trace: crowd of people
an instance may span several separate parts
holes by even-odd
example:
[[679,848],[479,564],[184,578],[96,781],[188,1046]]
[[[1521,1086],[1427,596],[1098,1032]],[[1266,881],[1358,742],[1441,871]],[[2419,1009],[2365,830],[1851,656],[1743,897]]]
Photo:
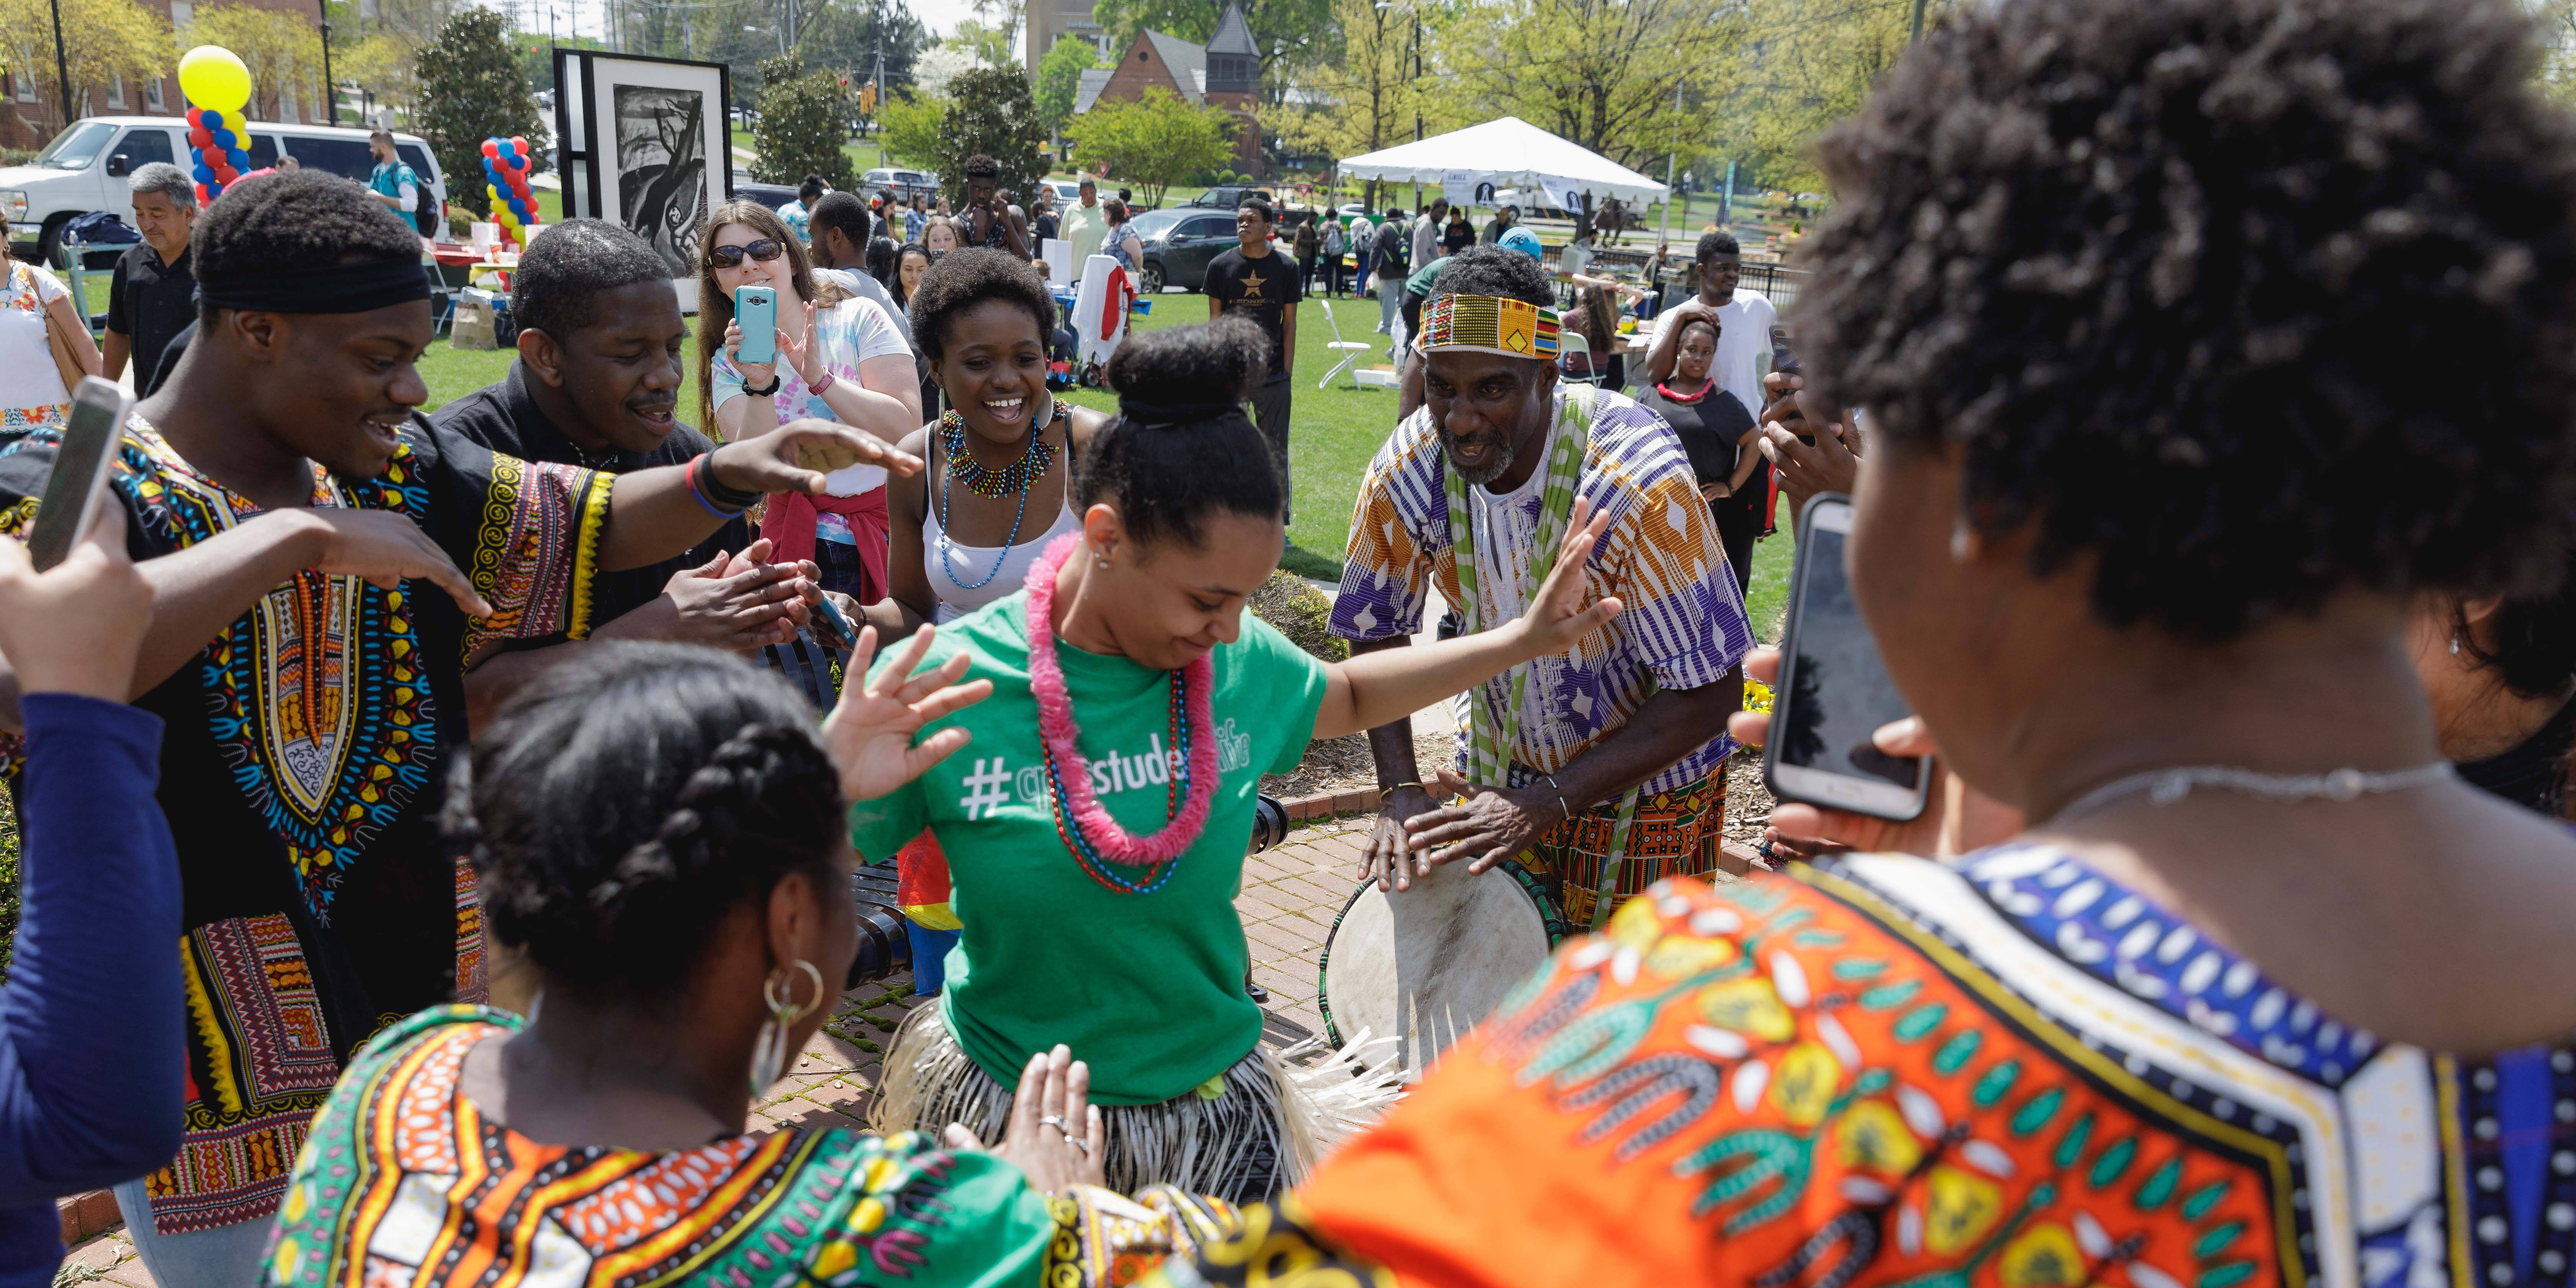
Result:
[[[62,439],[57,413],[0,426],[0,715],[23,838],[22,912],[0,1014],[0,1283],[53,1281],[56,1195],[110,1184],[154,1281],[174,1287],[347,1283],[1844,1284],[2557,1284],[2576,1257],[2576,842],[2567,830],[2576,684],[2576,119],[2541,93],[2533,24],[2510,0],[2362,0],[2289,10],[2263,0],[2017,0],[1953,12],[1818,147],[1838,197],[1812,236],[1794,355],[1721,234],[1696,246],[1693,294],[1660,317],[1635,398],[1562,359],[1619,301],[1591,288],[1572,311],[1515,228],[1452,247],[1453,210],[1386,220],[1367,248],[1406,342],[1405,408],[1364,474],[1330,626],[1351,656],[1323,662],[1244,610],[1283,553],[1290,490],[1270,418],[1311,256],[1252,198],[1208,321],[1131,334],[1106,364],[1115,413],[1066,406],[1046,384],[1057,311],[1029,238],[1118,238],[1111,201],[1014,211],[974,166],[945,249],[844,194],[718,208],[702,232],[694,325],[655,250],[613,223],[565,220],[531,241],[512,286],[519,348],[506,380],[427,414],[417,362],[434,334],[415,231],[377,192],[319,173],[249,178],[130,257],[193,279],[196,330],[127,419],[103,519],[62,565],[39,573],[20,547]],[[1400,901],[1441,869],[1519,872],[1582,929],[1373,1123],[1353,1129],[1267,1044],[1234,907],[1261,774],[1293,767],[1311,740],[1364,732],[1387,790],[1361,873]],[[1762,871],[1720,849],[1731,755],[1772,733],[1743,690],[1779,672],[1743,607],[1751,537],[1827,493],[1851,496],[1850,591],[1913,715],[1874,734],[1883,753],[1934,758],[1930,806],[1901,824],[1783,800]],[[917,1006],[887,1051],[871,1129],[746,1126],[834,1006],[859,947],[854,874],[891,860],[916,918]],[[768,659],[839,620],[846,659],[819,705]],[[1467,694],[1457,762],[1419,764],[1408,715]],[[747,362],[733,290],[775,289],[775,361]],[[2481,379],[2427,383],[2410,360],[2441,345],[2480,353]]]

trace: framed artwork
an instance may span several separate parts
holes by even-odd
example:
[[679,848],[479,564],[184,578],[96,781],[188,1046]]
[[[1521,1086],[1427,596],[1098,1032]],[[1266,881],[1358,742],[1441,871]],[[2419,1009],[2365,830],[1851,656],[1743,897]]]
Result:
[[555,52],[557,136],[564,141],[561,155],[567,217],[594,217],[618,223],[641,235],[669,264],[684,310],[695,311],[700,232],[709,214],[733,194],[728,131],[729,75],[725,65],[558,48]]

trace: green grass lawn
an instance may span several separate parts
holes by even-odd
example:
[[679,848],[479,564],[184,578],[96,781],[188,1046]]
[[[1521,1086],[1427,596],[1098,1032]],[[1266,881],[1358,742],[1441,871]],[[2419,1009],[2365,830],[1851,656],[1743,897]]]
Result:
[[[1290,455],[1295,504],[1284,567],[1303,576],[1338,580],[1358,487],[1372,456],[1394,427],[1397,396],[1392,389],[1356,389],[1347,373],[1320,391],[1314,384],[1333,363],[1325,301],[1311,298],[1300,306]],[[442,337],[420,363],[432,408],[505,377],[513,353],[456,350]],[[1746,598],[1757,634],[1770,639],[1784,603],[1792,543],[1785,531],[1757,546],[1753,583]],[[1385,360],[1385,338],[1373,334],[1379,308],[1371,301],[1334,300],[1331,307],[1345,339],[1377,343],[1376,355],[1363,355],[1362,367]],[[1154,299],[1151,312],[1135,322],[1144,331],[1207,320],[1205,296],[1172,292]],[[1076,390],[1064,397],[1080,405],[1114,411],[1115,397],[1100,391]],[[679,395],[683,418],[695,422],[697,393],[693,372]]]

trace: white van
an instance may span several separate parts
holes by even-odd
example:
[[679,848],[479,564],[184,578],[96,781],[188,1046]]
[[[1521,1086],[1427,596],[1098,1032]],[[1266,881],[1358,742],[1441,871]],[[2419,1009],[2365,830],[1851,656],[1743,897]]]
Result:
[[[99,116],[74,121],[28,164],[0,169],[0,216],[5,216],[13,248],[52,261],[62,224],[79,215],[104,209],[131,223],[131,200],[125,177],[144,164],[158,161],[190,166],[186,119],[173,116]],[[251,122],[246,171],[273,166],[281,156],[294,156],[301,167],[339,174],[365,184],[374,168],[367,129]],[[396,152],[443,202],[446,188],[427,143],[415,134],[396,134]]]

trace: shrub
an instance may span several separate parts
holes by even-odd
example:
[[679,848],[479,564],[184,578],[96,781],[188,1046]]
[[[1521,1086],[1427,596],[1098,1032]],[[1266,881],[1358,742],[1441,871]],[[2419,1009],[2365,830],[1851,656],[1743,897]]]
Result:
[[1270,625],[1308,654],[1328,663],[1348,660],[1349,644],[1328,630],[1332,602],[1299,576],[1280,568],[1251,596],[1248,604],[1257,618]]

